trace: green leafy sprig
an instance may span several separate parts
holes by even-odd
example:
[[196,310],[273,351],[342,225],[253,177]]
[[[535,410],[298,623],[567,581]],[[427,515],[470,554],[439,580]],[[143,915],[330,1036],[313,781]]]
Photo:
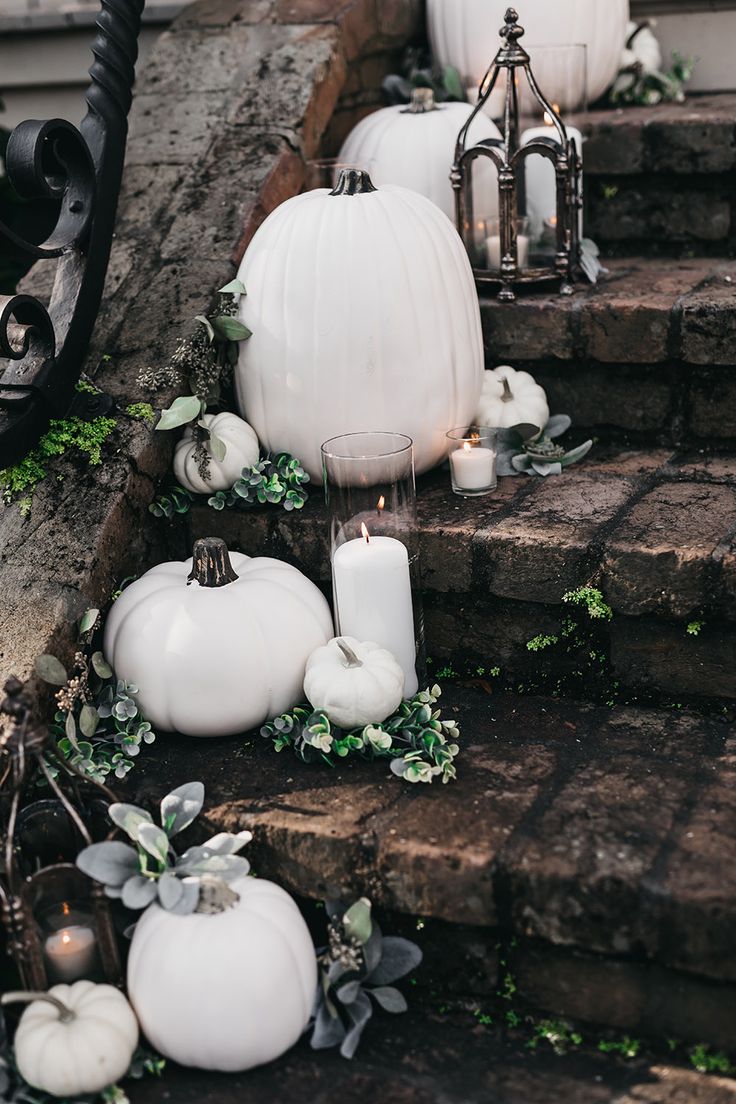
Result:
[[[299,461],[287,453],[280,453],[274,456],[267,455],[255,466],[243,469],[240,476],[231,489],[217,492],[206,499],[208,505],[219,512],[225,509],[245,509],[260,505],[281,505],[286,511],[301,510],[309,498],[305,486],[311,480]],[[169,519],[177,515],[186,514],[195,502],[204,500],[204,496],[197,496],[175,484],[149,505],[149,511],[156,517]]]
[[318,950],[319,982],[313,1017],[311,1043],[312,1049],[324,1049],[339,1046],[341,1055],[349,1059],[354,1056],[363,1031],[373,1012],[374,1004],[388,1012],[397,1014],[407,1011],[407,1004],[403,995],[392,983],[415,970],[422,962],[422,953],[417,945],[401,937],[384,936],[373,919],[371,902],[366,898],[362,898],[348,908],[336,902],[325,902],[329,921],[327,946]]
[[381,723],[345,731],[333,724],[325,712],[315,712],[309,704],[300,705],[261,727],[261,735],[272,740],[276,751],[291,748],[298,758],[307,763],[321,761],[333,767],[337,760],[353,755],[368,759],[390,759],[392,772],[409,783],[432,783],[436,778],[446,783],[456,778],[455,760],[460,750],[455,740],[460,736],[458,722],[441,718],[441,710],[433,708],[442,693],[440,687],[436,685],[401,703],[397,713]]
[[92,844],[81,851],[77,858],[77,865],[82,872],[105,886],[106,896],[120,900],[129,909],[144,909],[155,901],[163,908],[179,915],[187,915],[199,907],[203,878],[225,883],[246,875],[250,868],[249,862],[237,854],[252,838],[251,832],[219,833],[202,845],[190,847],[179,856],[173,848],[171,838],[189,827],[200,813],[204,802],[204,785],[200,782],[191,782],[178,787],[163,798],[160,804],[160,827],[146,810],[130,804],[114,803],[109,806],[108,815],[113,824],[127,834],[134,846],[115,840]]

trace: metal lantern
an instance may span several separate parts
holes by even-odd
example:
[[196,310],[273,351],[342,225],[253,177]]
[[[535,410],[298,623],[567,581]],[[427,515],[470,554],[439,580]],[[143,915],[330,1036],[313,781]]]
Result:
[[[458,135],[451,178],[455,192],[457,225],[471,260],[477,285],[502,284],[497,298],[503,301],[514,301],[516,285],[534,285],[558,279],[561,294],[572,294],[572,283],[580,258],[579,222],[582,205],[582,165],[575,139],[569,137],[562,119],[540,90],[532,72],[529,55],[519,42],[524,33],[515,10],[509,8],[500,35],[505,40],[482,82],[479,102]],[[535,259],[528,239],[519,240],[518,221],[526,213],[525,182],[526,159],[536,153],[553,163],[556,183],[556,219],[551,220],[553,252],[548,263]],[[487,158],[496,166],[499,192],[499,210],[497,238],[479,243],[473,200],[473,165],[480,158]],[[506,72],[503,138],[486,140],[467,146],[469,127],[491,97],[502,69]],[[519,81],[523,72],[533,96],[545,114],[555,137],[538,137],[520,147],[519,110]],[[498,261],[493,270],[481,267],[479,249],[496,249]]]
[[81,848],[106,835],[106,809],[115,796],[104,786],[82,775],[58,753],[45,727],[34,718],[31,702],[19,679],[8,679],[0,711],[6,715],[6,726],[0,737],[0,829],[2,833],[2,856],[0,860],[0,913],[7,937],[7,948],[15,963],[22,985],[29,990],[46,990],[52,983],[86,978],[117,983],[121,977],[119,953],[109,903],[102,887],[79,872],[74,860]]

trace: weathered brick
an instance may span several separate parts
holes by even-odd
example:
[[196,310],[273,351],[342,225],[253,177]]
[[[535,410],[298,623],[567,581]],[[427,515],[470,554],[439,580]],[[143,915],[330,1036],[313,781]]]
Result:
[[509,361],[549,359],[569,360],[573,355],[573,335],[572,322],[577,299],[563,299],[556,293],[547,293],[531,298],[519,298],[514,304],[502,303],[488,295],[481,298],[481,314],[486,361],[490,367]]
[[660,692],[672,694],[674,698],[699,696],[706,692],[710,697],[736,698],[736,627],[706,624],[696,635],[688,634],[684,623],[673,624],[652,618],[626,618],[618,616],[610,624],[611,662],[614,676],[628,687],[645,692],[654,685]]
[[651,244],[689,246],[727,242],[732,231],[731,199],[733,184],[727,177],[715,182],[708,181],[707,187],[698,182],[688,182],[673,186],[667,178],[640,176],[623,180],[613,177],[592,180],[587,192],[586,232],[602,246],[636,242],[636,252],[651,252]]
[[686,295],[682,303],[682,356],[685,361],[700,365],[736,365],[736,262],[727,262],[718,265],[716,270],[704,286]]
[[[723,439],[736,438],[736,375],[731,368],[725,370],[716,368],[704,367],[693,371],[690,397],[689,424],[691,436],[701,439],[711,445],[715,439]],[[724,355],[734,355],[724,350]]]
[[712,554],[733,527],[736,514],[736,489],[725,485],[698,483],[670,483],[656,488],[642,498],[619,524],[606,543],[603,565],[606,594],[615,608],[627,613],[665,612],[676,617],[684,617],[712,602],[715,562]]
[[731,172],[736,166],[736,96],[730,95],[692,99],[683,105],[668,105],[659,109],[644,127],[645,157],[645,169],[656,173],[685,174],[709,174]]
[[158,92],[140,95],[134,99],[130,117],[130,133],[126,156],[126,165],[172,165],[189,166],[201,163],[221,123],[222,107],[222,92],[193,92],[182,95]]

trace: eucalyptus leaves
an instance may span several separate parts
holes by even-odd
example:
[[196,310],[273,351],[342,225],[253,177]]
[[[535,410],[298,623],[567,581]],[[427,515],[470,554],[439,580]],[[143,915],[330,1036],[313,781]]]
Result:
[[217,834],[201,846],[190,847],[179,856],[173,848],[170,839],[191,825],[200,812],[204,802],[204,785],[200,782],[190,782],[177,788],[163,798],[160,805],[160,827],[147,811],[130,804],[116,803],[110,805],[108,813],[113,824],[127,834],[134,846],[116,840],[93,844],[82,850],[77,859],[77,865],[85,874],[104,885],[107,897],[121,899],[124,906],[131,909],[143,909],[155,901],[165,909],[178,915],[187,915],[199,909],[203,886],[214,881],[228,883],[247,874],[250,868],[248,861],[237,854],[252,838],[251,832]]
[[[217,492],[206,499],[208,505],[219,512],[225,509],[245,509],[259,505],[281,505],[288,512],[302,509],[308,499],[308,494],[305,488],[310,479],[298,460],[286,453],[280,453],[274,456],[268,455],[251,468],[244,468],[240,476],[231,489]],[[149,507],[149,511],[156,517],[170,518],[188,513],[197,498],[187,490],[177,485],[160,495]]]
[[592,439],[569,451],[554,442],[571,427],[571,419],[566,415],[554,415],[549,420],[545,428],[540,430],[536,426],[524,425],[498,430],[498,447],[497,470],[500,476],[515,475],[523,472],[543,476],[560,475],[565,468],[583,458],[592,448]]
[[436,778],[446,783],[456,778],[455,759],[459,752],[459,745],[453,741],[460,735],[457,721],[442,719],[440,710],[433,708],[442,693],[440,687],[436,685],[403,702],[396,713],[381,723],[346,732],[332,723],[326,713],[313,711],[310,705],[298,706],[263,726],[260,735],[272,739],[276,751],[292,748],[297,757],[306,762],[322,761],[333,767],[337,760],[353,755],[368,759],[389,759],[392,772],[409,783],[432,783]]

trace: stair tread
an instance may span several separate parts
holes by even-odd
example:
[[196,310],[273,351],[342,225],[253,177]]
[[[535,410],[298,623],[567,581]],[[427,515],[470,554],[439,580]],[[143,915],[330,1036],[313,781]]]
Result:
[[481,311],[487,355],[494,365],[507,360],[515,362],[592,360],[603,364],[660,364],[673,360],[695,365],[732,366],[736,363],[736,261],[713,258],[681,258],[605,258],[609,273],[594,287],[582,281],[572,297],[562,297],[554,290],[521,297],[513,304],[502,303],[490,295],[481,296]]
[[[680,619],[707,608],[712,616],[736,620],[736,454],[706,455],[662,449],[629,449],[596,445],[589,456],[559,477],[507,477],[500,479],[497,491],[480,499],[463,499],[451,493],[448,473],[439,470],[418,480],[418,515],[421,538],[424,588],[437,593],[466,594],[548,604],[560,603],[565,592],[596,578],[615,612],[635,616],[652,613]],[[208,507],[195,507],[190,518],[194,536],[218,533],[237,549],[252,555],[273,555],[290,560],[315,580],[329,581],[328,529],[322,495],[316,489],[303,511],[288,516],[279,511],[224,512],[217,514]]]
[[709,1076],[649,1056],[625,1062],[598,1054],[592,1048],[583,1053],[555,1054],[547,1044],[531,1052],[520,1038],[504,1039],[501,1032],[480,1025],[469,1015],[444,1015],[412,1011],[402,1016],[376,1015],[366,1028],[356,1060],[347,1062],[334,1051],[313,1053],[305,1040],[273,1064],[239,1074],[216,1074],[168,1065],[161,1081],[149,1077],[135,1084],[132,1095],[137,1104],[215,1104],[271,1104],[275,1101],[308,1101],[312,1104],[372,1104],[379,1100],[389,1104],[556,1104],[632,1104],[637,1100],[661,1104],[677,1099],[692,1104],[733,1104],[734,1080]]
[[401,912],[463,924],[497,926],[501,921],[515,932],[554,945],[610,955],[635,954],[669,967],[723,980],[736,980],[736,802],[736,739],[728,725],[696,716],[630,708],[612,710],[549,699],[488,694],[473,688],[450,687],[443,707],[463,724],[458,781],[446,786],[402,786],[381,763],[349,763],[333,768],[304,765],[287,751],[278,755],[258,736],[216,742],[161,736],[142,758],[133,778],[137,800],[156,800],[167,788],[197,777],[207,786],[207,822],[213,830],[254,830],[250,856],[259,874],[275,878],[306,897],[369,893],[378,903]]

